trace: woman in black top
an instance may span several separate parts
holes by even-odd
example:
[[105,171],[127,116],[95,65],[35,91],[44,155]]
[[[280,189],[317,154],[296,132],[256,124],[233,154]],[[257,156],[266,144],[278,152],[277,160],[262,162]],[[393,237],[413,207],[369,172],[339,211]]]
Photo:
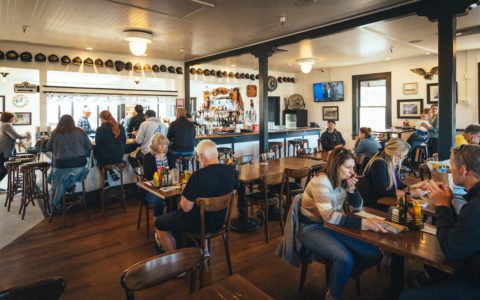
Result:
[[[364,189],[360,190],[363,197],[365,206],[385,211],[387,211],[388,207],[377,203],[378,199],[385,197],[396,197],[401,196],[406,185],[401,182],[398,171],[401,166],[403,160],[407,155],[411,146],[400,138],[392,138],[387,142],[383,151],[377,154],[370,160],[365,169],[364,174],[364,178],[365,182]],[[421,195],[419,188],[411,191],[412,196],[416,197]]]
[[95,139],[95,149],[94,151],[97,161],[99,167],[109,164],[119,163],[123,161],[124,152],[126,141],[126,136],[124,128],[118,124],[114,118],[108,110],[104,110],[98,115],[101,122],[101,126],[97,128]]

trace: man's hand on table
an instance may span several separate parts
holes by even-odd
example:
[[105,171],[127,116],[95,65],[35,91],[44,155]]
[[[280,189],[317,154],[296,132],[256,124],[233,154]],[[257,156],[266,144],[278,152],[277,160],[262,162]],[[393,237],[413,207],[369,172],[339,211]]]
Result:
[[376,232],[380,232],[385,233],[389,232],[384,228],[384,224],[386,224],[380,220],[374,218],[370,218],[366,219],[367,218],[363,219],[362,220],[361,230],[370,230]]
[[427,189],[429,194],[429,198],[433,200],[435,204],[435,206],[445,206],[449,207],[451,202],[453,198],[453,194],[449,187],[446,186],[442,183],[437,183],[432,180],[430,180],[427,184]]

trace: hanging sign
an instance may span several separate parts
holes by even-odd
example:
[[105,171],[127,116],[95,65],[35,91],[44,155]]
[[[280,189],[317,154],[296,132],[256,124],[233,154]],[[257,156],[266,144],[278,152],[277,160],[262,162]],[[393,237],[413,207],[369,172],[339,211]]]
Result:
[[24,82],[20,83],[14,84],[14,92],[17,93],[35,93],[39,92],[39,86],[35,84],[31,84],[27,82]]

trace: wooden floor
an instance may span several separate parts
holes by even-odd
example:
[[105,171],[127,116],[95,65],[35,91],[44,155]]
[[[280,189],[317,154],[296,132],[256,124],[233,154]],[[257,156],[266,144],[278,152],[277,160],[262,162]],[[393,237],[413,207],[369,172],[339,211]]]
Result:
[[[138,209],[137,202],[133,201],[128,204],[128,212],[123,214],[119,208],[107,207],[106,214],[103,218],[93,209],[90,221],[80,211],[73,215],[69,215],[67,229],[61,228],[61,217],[56,217],[51,225],[45,220],[0,251],[0,290],[12,285],[52,276],[61,276],[67,279],[67,287],[62,299],[125,299],[120,283],[120,275],[122,270],[136,262],[152,255],[152,241],[146,239],[144,226],[137,232],[136,225]],[[273,253],[281,238],[278,222],[271,222],[271,243],[265,245],[263,230],[249,234],[231,233],[231,245],[233,269],[275,299],[323,299],[326,289],[323,265],[317,263],[310,266],[304,293],[298,293],[299,270],[285,263]],[[388,268],[383,267],[380,274],[374,267],[361,276],[362,299],[385,299],[388,287]],[[188,279],[178,279],[138,294],[138,299],[159,299],[172,294],[188,294]],[[212,243],[212,254],[211,267],[206,273],[207,284],[219,280],[228,274],[222,245],[218,239]],[[346,288],[346,299],[356,299],[355,284],[351,279]]]

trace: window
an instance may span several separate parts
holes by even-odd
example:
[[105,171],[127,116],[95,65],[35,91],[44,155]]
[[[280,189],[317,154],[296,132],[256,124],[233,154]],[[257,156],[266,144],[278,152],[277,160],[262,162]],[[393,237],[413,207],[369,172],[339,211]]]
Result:
[[368,127],[378,130],[387,128],[385,114],[386,116],[386,80],[382,79],[383,80],[376,80],[360,81],[360,106],[359,123],[360,127]]

